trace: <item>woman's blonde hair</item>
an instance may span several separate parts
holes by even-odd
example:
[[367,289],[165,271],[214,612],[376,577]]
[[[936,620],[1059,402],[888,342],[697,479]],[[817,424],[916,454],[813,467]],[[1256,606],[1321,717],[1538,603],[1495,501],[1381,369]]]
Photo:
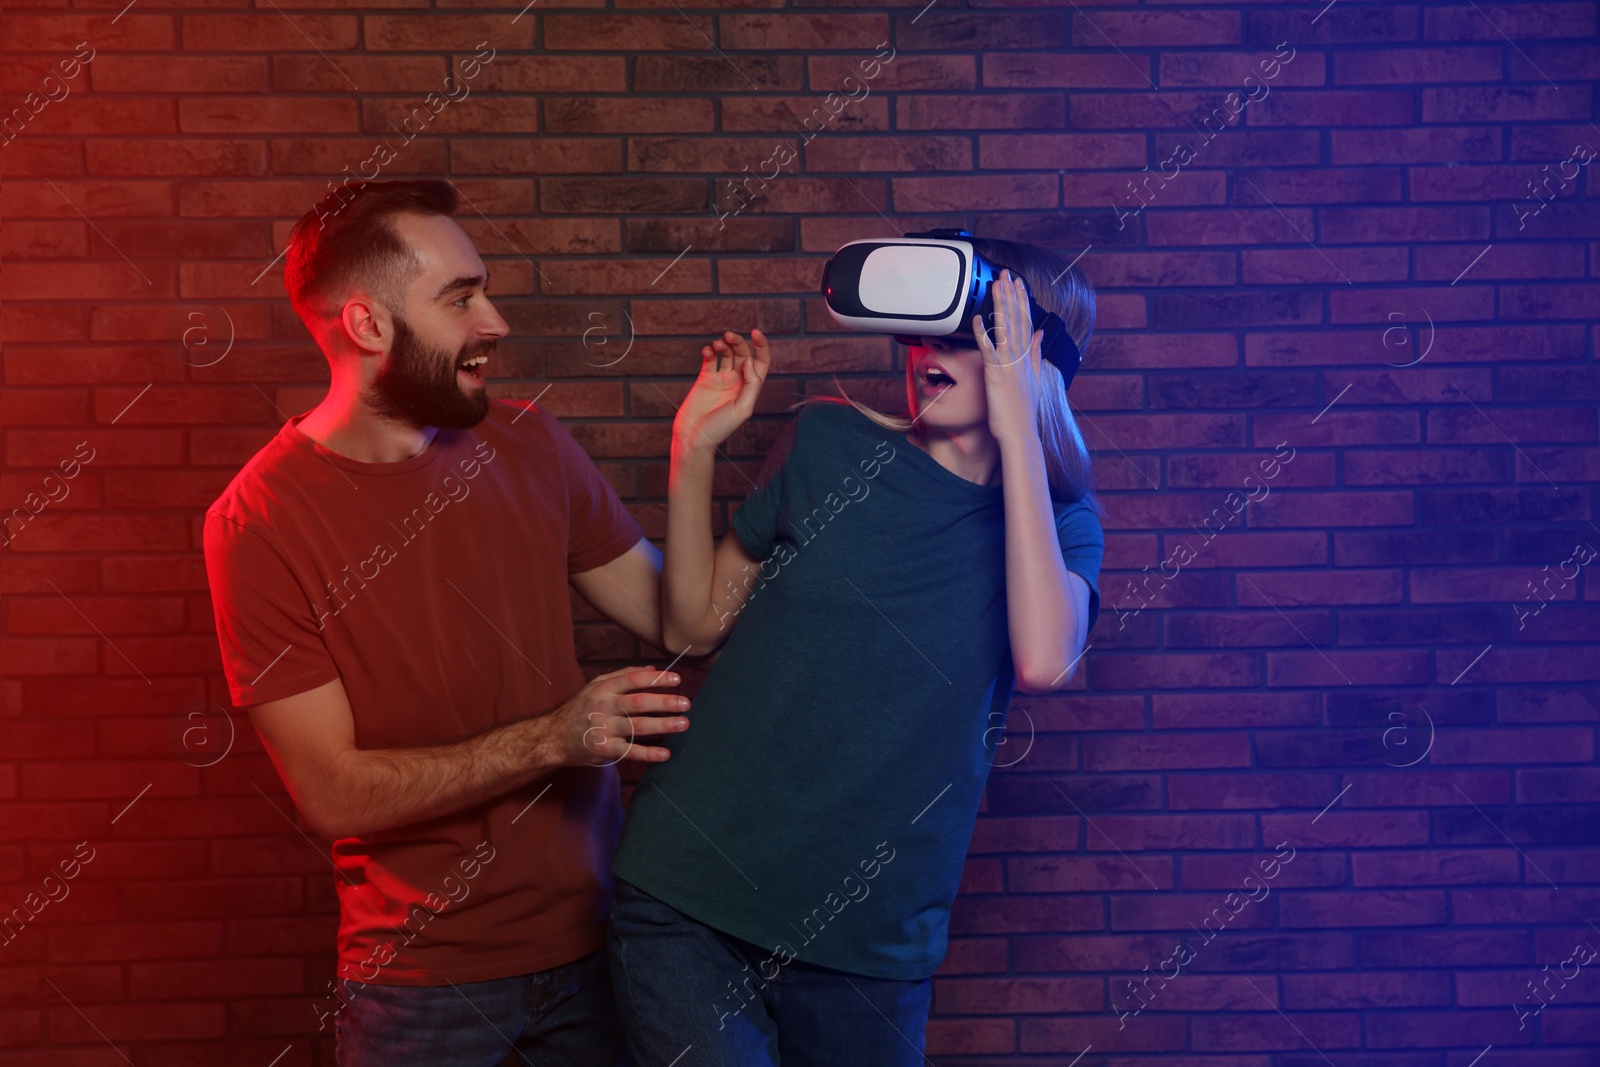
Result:
[[[986,259],[1023,277],[1030,295],[1046,310],[1057,314],[1082,353],[1086,349],[1094,330],[1096,310],[1094,290],[1083,273],[1055,252],[1030,244],[999,239],[965,238]],[[1092,460],[1070,406],[1062,374],[1052,363],[1041,360],[1042,393],[1039,407],[1038,428],[1045,459],[1048,485],[1052,498],[1062,502],[1086,501],[1098,517],[1104,519],[1103,509],[1094,492]],[[903,434],[915,430],[915,418],[884,413],[849,397],[835,378],[841,397],[809,396],[794,404],[795,409],[814,402],[847,402],[880,426]],[[906,371],[907,411],[916,411],[916,387],[909,362]]]

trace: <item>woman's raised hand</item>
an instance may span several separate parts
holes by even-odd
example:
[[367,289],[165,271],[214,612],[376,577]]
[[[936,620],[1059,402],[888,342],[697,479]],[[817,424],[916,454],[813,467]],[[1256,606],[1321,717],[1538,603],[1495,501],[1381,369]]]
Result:
[[972,324],[978,347],[983,356],[985,389],[990,431],[1003,443],[1015,438],[1026,440],[1037,437],[1037,418],[1043,386],[1040,371],[1043,331],[1033,329],[1025,280],[1003,269],[999,278],[993,283],[995,328],[991,336],[979,314],[973,317]]
[[674,446],[693,449],[718,446],[734,433],[751,415],[771,362],[770,343],[759,329],[752,329],[750,343],[732,330],[702,349],[702,363],[698,378],[680,407],[674,423]]

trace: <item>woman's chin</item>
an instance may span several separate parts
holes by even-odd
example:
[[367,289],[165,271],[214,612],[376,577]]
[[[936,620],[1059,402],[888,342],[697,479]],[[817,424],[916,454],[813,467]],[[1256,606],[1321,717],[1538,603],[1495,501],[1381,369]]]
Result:
[[916,421],[924,431],[930,431],[952,436],[980,430],[988,432],[987,414],[972,415],[958,411],[944,410],[942,404],[924,405]]

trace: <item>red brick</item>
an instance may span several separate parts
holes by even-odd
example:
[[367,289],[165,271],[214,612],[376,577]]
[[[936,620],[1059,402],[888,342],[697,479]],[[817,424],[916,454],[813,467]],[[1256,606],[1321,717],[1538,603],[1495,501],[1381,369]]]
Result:
[[548,49],[586,51],[659,50],[698,51],[706,47],[714,32],[712,20],[709,16],[682,17],[675,15],[552,14],[544,17],[544,45]]
[[66,962],[137,961],[156,959],[219,956],[222,950],[222,924],[217,922],[139,923],[58,926],[50,930],[51,956]]
[[728,51],[743,50],[778,51],[807,50],[832,50],[844,48],[871,48],[866,42],[886,41],[888,37],[888,16],[879,14],[815,15],[777,14],[744,15],[738,14],[718,15],[719,28],[717,38],[722,48]]
[[[838,103],[837,98],[831,105],[826,96],[808,97],[747,97],[723,96],[717,109],[724,132],[744,132],[757,131],[786,134],[798,131],[815,139],[817,135],[847,132],[884,131],[889,128],[889,104],[883,97],[866,97],[847,106]],[[710,128],[709,117],[705,125]]]
[[[1366,492],[1358,495],[1322,493],[1280,494],[1259,502],[1251,512],[1251,525],[1270,526],[1330,526],[1393,525],[1409,523],[1413,515],[1413,501],[1407,493]],[[1387,598],[1389,594],[1385,581],[1370,590],[1375,595]],[[1341,573],[1340,578],[1345,580],[1349,575]]]
[[[752,91],[799,92],[805,87],[804,60],[801,56],[767,55],[740,55],[736,64],[721,56],[704,57],[693,55],[640,55],[633,59],[635,92],[661,92],[740,93]],[[685,47],[697,49],[706,45],[701,37],[698,44]]]
[[170,16],[129,13],[119,16],[109,13],[94,15],[67,14],[56,12],[48,15],[12,14],[9,18],[8,51],[28,52],[73,53],[79,41],[92,41],[96,57],[101,52],[130,51],[142,52],[171,50],[175,44],[174,21]]
[[1435,925],[1443,922],[1445,911],[1445,895],[1439,892],[1390,890],[1385,892],[1295,894],[1280,901],[1280,919],[1285,927],[1318,926],[1410,926]]
[[1376,886],[1430,886],[1491,883],[1514,884],[1520,879],[1521,863],[1516,851],[1509,847],[1497,850],[1438,850],[1416,851],[1386,850],[1376,853],[1357,853],[1351,856],[1352,885],[1359,887]]
[[[974,129],[985,131],[1008,129],[1062,128],[1066,124],[1062,98],[1056,94],[1027,93],[1006,95],[990,94],[969,97],[946,95],[931,96],[907,95],[896,99],[896,127],[905,130],[951,130]],[[930,210],[925,208],[909,208],[906,210]]]
[[1421,120],[1426,123],[1449,122],[1510,122],[1584,118],[1588,113],[1588,106],[1572,94],[1561,94],[1556,87],[1542,85],[1493,87],[1455,87],[1423,89],[1420,96]]
[[983,933],[1047,933],[1101,928],[1103,924],[1103,908],[1098,900],[1085,898],[1025,896],[1011,894],[995,899],[957,898],[948,929],[952,935]]
[[[1124,57],[1114,54],[1076,53],[1072,63],[1062,63],[1060,52],[1000,52],[984,56],[984,88],[1032,88],[1133,89],[1150,85],[1150,64],[1148,58],[1137,54]],[[914,57],[898,58],[894,62],[909,64]]]
[[[1303,1050],[1308,1044],[1315,1049],[1354,1049],[1361,1044],[1361,1018],[1356,1014],[1335,1015],[1331,1013],[1300,1014],[1292,1018],[1286,1015],[1262,1013],[1256,1017],[1241,1012],[1225,1014],[1216,1013],[1199,1017],[1194,1028],[1193,1047],[1198,1051],[1259,1050]],[[1257,996],[1258,1006],[1265,1008],[1267,1003]]]
[[77,1011],[59,1011],[51,1014],[49,1040],[61,1044],[99,1042],[103,1039],[115,1042],[220,1038],[225,1034],[225,1012],[223,1003],[194,1001],[185,1003],[128,1003],[84,1005]]
[[1501,132],[1493,127],[1450,127],[1429,126],[1407,129],[1331,130],[1332,162],[1337,165],[1382,163],[1391,165],[1407,163],[1444,164],[1455,162],[1498,162],[1501,158]]
[[1126,737],[1118,736],[1089,738],[1084,743],[1084,769],[1092,771],[1113,771],[1167,769],[1198,769],[1218,767],[1248,767],[1251,763],[1248,739],[1244,736],[1166,734]]
[[713,124],[712,110],[708,101],[680,100],[614,100],[603,98],[548,99],[545,104],[546,129],[552,133],[606,133],[655,131],[665,129],[688,133],[711,130]]
[[1007,11],[1003,14],[947,12],[936,9],[925,9],[915,16],[901,14],[895,17],[894,38],[897,47],[909,52],[948,49],[984,50],[1033,47],[1061,47],[1067,44],[1061,10],[1033,12]]
[[943,1056],[1011,1053],[1015,1048],[1013,1032],[1014,1026],[1010,1020],[974,1020],[970,1019],[944,1020],[935,1018],[929,1020],[925,1034],[926,1048],[930,1054]]
[[1522,42],[1529,38],[1594,38],[1596,30],[1596,13],[1593,6],[1583,3],[1551,3],[1532,8],[1517,4],[1494,4],[1432,8],[1424,11],[1423,32],[1424,39],[1445,41],[1468,40],[1501,41],[1509,39]]
[[1303,209],[1289,208],[1281,212],[1268,208],[1250,210],[1210,209],[1203,211],[1161,211],[1146,217],[1148,241],[1151,246],[1178,245],[1234,245],[1242,241],[1248,245],[1301,243],[1314,226],[1310,212]]
[[1054,1013],[1064,1011],[1093,1011],[1103,1004],[1102,982],[1097,978],[983,978],[979,979],[946,979],[938,985],[936,1004],[940,1012],[958,1015],[1028,1013]]
[[[1231,915],[1223,894],[1148,894],[1116,897],[1112,903],[1111,928],[1118,930],[1174,930],[1186,934],[1189,929],[1219,929],[1217,925],[1206,925],[1203,920],[1211,918],[1213,924],[1222,924],[1230,931],[1271,928],[1274,919],[1268,910],[1248,907]],[[1238,877],[1252,872],[1248,867]],[[1244,895],[1242,886],[1238,891],[1241,899]]]
[[1014,892],[1069,892],[1084,893],[1147,889],[1150,883],[1143,880],[1148,876],[1161,890],[1171,890],[1175,884],[1174,862],[1168,857],[1142,857],[1136,870],[1120,857],[1112,855],[1050,856],[1008,859],[1006,869],[1007,888]]
[[1298,697],[1292,694],[1259,695],[1247,693],[1231,694],[1158,694],[1152,696],[1153,724],[1159,729],[1237,726],[1241,728],[1310,725],[1317,723],[1321,717],[1309,693]]
[[[1188,1024],[1182,1017],[1165,1018],[1150,1016],[1140,1019],[1137,1025],[1122,1026],[1112,1012],[1099,1012],[1088,1015],[1021,1020],[1019,1046],[1023,1053],[1057,1053],[1067,1058],[1080,1054],[1088,1047],[1115,1048],[1125,1052],[1142,1051],[1180,1051],[1188,1047]],[[1260,1067],[1260,1065],[1240,1063],[1237,1058],[1230,1058],[1239,1067]]]
[[1272,93],[1247,109],[1251,125],[1270,126],[1402,126],[1413,122],[1413,95],[1407,91],[1304,89],[1283,89]]
[[172,93],[221,93],[265,91],[268,87],[268,59],[264,56],[248,57],[166,56],[159,62],[152,62],[148,56],[121,56],[110,54],[94,58],[90,68],[93,87],[100,92]]
[[[491,59],[482,62],[488,67],[498,60],[500,50],[527,49],[533,45],[534,19],[521,19],[514,22],[500,15],[441,15],[435,11],[424,14],[386,15],[368,14],[363,19],[363,42],[366,48],[375,51],[437,51],[482,53],[483,43],[491,43],[495,51]],[[437,91],[443,93],[448,88],[441,84]]]
[[978,818],[969,851],[980,854],[998,851],[1051,852],[1077,848],[1080,838],[1080,820],[1074,816],[1069,818]]
[[[306,14],[302,12],[289,19],[277,13],[248,14],[188,14],[183,17],[184,48],[195,51],[232,51],[270,53],[311,51],[332,52],[356,47],[359,37],[358,19],[354,16]],[[335,66],[339,60],[329,59]]]

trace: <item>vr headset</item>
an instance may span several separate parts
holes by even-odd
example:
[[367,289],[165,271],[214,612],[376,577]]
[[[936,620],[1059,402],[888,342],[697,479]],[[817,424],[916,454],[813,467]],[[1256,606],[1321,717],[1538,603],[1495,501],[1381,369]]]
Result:
[[[971,232],[959,229],[943,229],[905,235],[902,239],[871,239],[848,242],[826,263],[821,287],[829,313],[841,326],[854,331],[892,334],[897,342],[911,346],[928,337],[945,337],[977,347],[970,320],[980,313],[987,328],[993,329],[994,298],[992,288],[1003,267],[978,254],[969,240]],[[1059,316],[1042,308],[1029,294],[1028,301],[1034,327],[1043,330],[1041,357],[1056,366],[1070,387],[1082,356]]]

